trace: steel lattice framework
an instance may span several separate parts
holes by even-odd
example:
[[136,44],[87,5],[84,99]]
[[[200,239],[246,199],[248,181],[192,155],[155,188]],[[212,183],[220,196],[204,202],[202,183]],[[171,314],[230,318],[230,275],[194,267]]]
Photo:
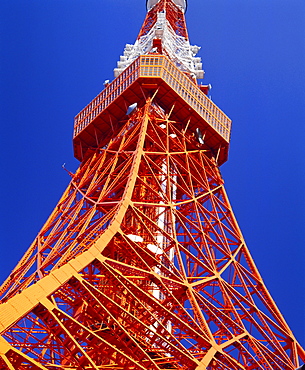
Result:
[[[166,53],[166,44],[155,35],[147,54],[130,61],[111,84],[76,117],[74,136],[75,156],[81,160],[81,164],[55,209],[27,252],[1,288],[0,321],[0,370],[114,369],[257,370],[294,370],[305,358],[305,353],[294,337],[266,288],[246,245],[227,197],[219,167],[227,158],[231,121],[208,99],[190,71],[185,70]],[[187,38],[182,1],[160,0],[151,5],[140,34],[140,38],[156,25],[160,13],[164,14],[169,26],[178,36]],[[156,45],[162,46],[162,52],[155,50]]]

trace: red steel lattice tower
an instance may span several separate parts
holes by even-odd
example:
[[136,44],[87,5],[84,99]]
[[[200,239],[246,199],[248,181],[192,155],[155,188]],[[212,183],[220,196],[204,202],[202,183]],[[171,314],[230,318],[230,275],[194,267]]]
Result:
[[74,139],[75,156],[82,162],[53,212],[24,256],[0,289],[0,369],[37,370],[123,369],[248,370],[294,370],[305,360],[305,353],[294,337],[266,288],[248,250],[227,198],[219,168],[227,159],[230,136],[231,121],[207,96],[209,86],[199,85],[197,79],[203,78],[201,58],[195,56],[200,48],[190,45],[184,15],[186,8],[186,0],[147,0],[147,17],[134,45],[127,45],[115,71],[115,79],[75,118]]

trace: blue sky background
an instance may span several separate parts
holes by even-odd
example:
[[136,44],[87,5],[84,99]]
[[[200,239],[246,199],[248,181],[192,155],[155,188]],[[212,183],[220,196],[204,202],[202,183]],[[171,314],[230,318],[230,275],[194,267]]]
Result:
[[[206,76],[204,82],[213,84],[212,99],[234,121],[229,161],[221,167],[228,194],[250,250],[269,290],[299,341],[305,346],[305,279],[304,275],[305,191],[305,4],[304,0],[189,0],[187,21],[191,43],[200,45]],[[75,171],[79,163],[73,158],[72,145],[73,117],[103,89],[103,80],[112,78],[112,71],[126,43],[133,43],[145,17],[145,0],[0,0],[0,104],[1,129],[0,142],[1,157],[0,266],[0,280],[3,281],[24,253],[55,206],[69,181],[69,176],[61,167],[64,162],[68,170]]]

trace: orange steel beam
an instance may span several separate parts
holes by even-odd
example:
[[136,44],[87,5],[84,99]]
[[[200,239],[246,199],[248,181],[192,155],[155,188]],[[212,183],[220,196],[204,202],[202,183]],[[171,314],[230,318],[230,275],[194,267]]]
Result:
[[[99,369],[103,368],[122,369],[294,369],[304,355],[264,285],[246,246],[227,198],[217,164],[208,151],[202,149],[196,138],[183,130],[184,124],[170,119],[158,105],[150,100],[130,117],[119,135],[103,149],[99,149],[85,162],[74,176],[69,187],[39,236],[41,244],[39,253],[29,253],[19,266],[19,272],[11,282],[6,301],[0,305],[0,318],[2,369],[9,369],[8,363],[21,368]],[[30,268],[39,257],[41,278],[35,272],[29,276]],[[104,215],[96,218],[97,208]]]
[[[295,370],[305,359],[305,353],[296,340],[264,284],[246,245],[226,194],[219,167],[227,158],[230,135],[231,121],[199,89],[189,71],[179,70],[168,56],[150,53],[135,60],[96,98],[76,117],[74,137],[75,153],[82,162],[56,207],[29,249],[0,289],[0,370],[94,370],[166,369],[195,370]],[[148,13],[140,37],[163,15],[179,37],[187,38],[183,12],[178,1],[159,0]],[[126,109],[135,101],[137,108],[127,115]]]
[[156,22],[158,13],[165,12],[168,20],[172,28],[178,35],[188,39],[188,34],[184,14],[181,8],[174,3],[170,0],[161,0],[148,12],[143,24],[138,36],[138,39],[143,36],[144,36],[149,32]]

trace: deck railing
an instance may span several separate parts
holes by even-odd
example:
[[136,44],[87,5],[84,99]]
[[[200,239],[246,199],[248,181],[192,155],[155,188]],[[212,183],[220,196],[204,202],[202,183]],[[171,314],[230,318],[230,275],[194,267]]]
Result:
[[129,87],[139,76],[139,70],[140,60],[139,58],[126,69],[95,98],[75,117],[74,122],[74,137],[76,136],[94,120],[112,101]]
[[230,141],[231,120],[200,90],[198,86],[194,83],[170,61],[167,57],[158,55],[139,56],[128,68],[127,68],[78,114],[75,118],[74,133],[74,137],[76,136],[96,118],[101,112],[136,80],[141,77],[160,77],[200,115],[212,127],[228,142]]

